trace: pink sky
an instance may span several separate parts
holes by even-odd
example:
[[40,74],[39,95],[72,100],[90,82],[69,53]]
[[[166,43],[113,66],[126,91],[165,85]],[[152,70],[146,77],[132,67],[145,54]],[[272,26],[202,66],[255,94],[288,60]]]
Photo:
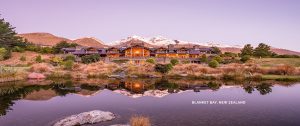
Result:
[[179,1],[167,0],[42,0],[0,0],[0,13],[2,18],[4,18],[16,27],[17,32],[21,33],[36,32],[46,32],[72,39],[83,37],[95,37],[107,43],[115,41],[133,35],[137,35],[147,37],[151,37],[160,35],[168,38],[199,42],[213,42],[231,45],[243,45],[249,43],[256,45],[261,42],[269,44],[275,47],[283,48],[300,51],[299,45],[300,41],[300,1],[296,0],[213,0],[183,0]]

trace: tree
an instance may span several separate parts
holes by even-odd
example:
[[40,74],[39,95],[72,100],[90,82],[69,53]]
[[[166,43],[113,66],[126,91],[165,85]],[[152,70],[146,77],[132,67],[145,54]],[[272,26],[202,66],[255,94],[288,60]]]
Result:
[[215,68],[219,66],[219,63],[215,60],[211,60],[213,61],[210,61],[208,65],[210,66],[208,67]]
[[261,43],[258,45],[259,46],[254,49],[254,54],[253,52],[254,56],[259,57],[267,57],[272,55],[272,52],[270,50],[270,46],[263,43]]
[[215,54],[222,54],[221,50],[217,47],[212,47],[212,52]]
[[61,42],[57,44],[54,46],[53,47],[53,53],[58,54],[56,53],[60,53],[63,51],[60,49],[65,48],[75,47],[78,45],[75,43],[69,43],[65,41],[61,41]]
[[150,58],[145,61],[152,64],[155,64],[156,61],[152,58]]
[[0,20],[0,46],[7,48],[13,48],[14,46],[25,47],[26,45],[25,41],[24,43],[21,37],[17,36],[17,34],[14,29],[16,28],[14,27],[12,27],[9,22],[6,22],[3,18],[1,19]]
[[174,67],[176,65],[180,62],[176,59],[171,59],[170,62]]
[[254,56],[253,55],[254,50],[251,44],[246,44],[243,49],[242,48],[240,55],[241,53],[241,57],[246,55],[250,56]]
[[167,73],[173,68],[172,64],[156,64],[155,67],[155,71],[159,72],[163,74]]

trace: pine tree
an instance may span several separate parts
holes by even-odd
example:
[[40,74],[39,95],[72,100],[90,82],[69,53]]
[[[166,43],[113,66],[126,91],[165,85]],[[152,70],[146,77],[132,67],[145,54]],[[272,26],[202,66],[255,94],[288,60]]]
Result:
[[3,18],[1,19],[0,20],[0,46],[7,48],[12,48],[16,46],[23,47],[27,46],[26,45],[26,43],[22,42],[22,38],[18,36],[17,35],[17,34],[14,29],[16,28],[14,27],[12,27],[9,22],[6,22]]

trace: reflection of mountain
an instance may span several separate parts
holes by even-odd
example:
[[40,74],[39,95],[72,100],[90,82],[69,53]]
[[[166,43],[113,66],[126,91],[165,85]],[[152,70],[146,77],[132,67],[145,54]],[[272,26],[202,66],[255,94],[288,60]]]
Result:
[[84,89],[80,91],[75,93],[77,95],[85,97],[90,97],[96,95],[102,91],[103,90],[94,91],[86,90]]
[[29,100],[48,100],[58,95],[56,93],[54,90],[37,90],[39,91],[34,91],[26,96],[24,99]]
[[168,91],[169,90],[162,90],[164,91],[158,90],[150,90],[146,91],[142,94],[137,94],[131,93],[131,92],[124,89],[120,89],[122,90],[114,90],[113,92],[124,95],[129,97],[136,98],[142,97],[146,96],[153,97],[161,98],[170,94]]

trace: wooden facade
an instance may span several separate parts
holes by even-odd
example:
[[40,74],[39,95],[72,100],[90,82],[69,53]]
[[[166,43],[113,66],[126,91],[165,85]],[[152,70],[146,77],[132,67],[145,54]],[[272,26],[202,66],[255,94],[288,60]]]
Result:
[[98,49],[93,47],[77,49],[73,48],[65,48],[61,50],[65,52],[63,53],[70,53],[79,56],[94,54],[98,54],[103,57],[116,58],[120,57],[131,58],[144,58],[148,57],[167,58],[199,58],[204,54],[213,54],[213,52],[212,48],[199,48],[199,46],[194,46],[193,48],[189,48],[183,47],[177,48],[176,49],[174,45],[169,45],[166,49],[165,47],[153,48],[145,47],[143,43],[134,43],[127,47],[116,48],[118,47],[102,48]]

